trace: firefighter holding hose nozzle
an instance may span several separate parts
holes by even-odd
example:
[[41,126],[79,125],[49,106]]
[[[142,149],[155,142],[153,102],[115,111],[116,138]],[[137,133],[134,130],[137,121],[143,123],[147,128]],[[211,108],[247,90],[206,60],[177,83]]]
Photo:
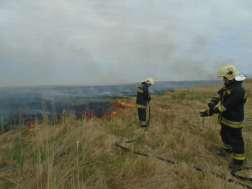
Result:
[[[224,85],[217,93],[208,104],[209,109],[203,112],[199,112],[201,117],[211,116],[214,114],[219,114],[218,118],[218,122],[221,126],[221,132],[220,130],[221,137],[223,144],[223,152],[218,152],[218,155],[225,156],[225,153],[233,153],[233,163],[228,168],[234,169],[242,167],[245,156],[244,142],[242,132],[243,125],[244,119],[244,106],[246,102],[247,98],[247,93],[243,85],[243,82],[246,78],[246,76],[242,74],[237,70],[235,66],[231,65],[225,65],[219,70],[217,79],[223,77]],[[214,107],[219,103],[217,102],[221,102],[219,107]]]
[[138,109],[138,113],[139,119],[141,123],[141,127],[146,127],[146,116],[147,102],[150,102],[151,100],[151,98],[148,89],[151,85],[154,85],[154,80],[152,78],[148,78],[138,86],[137,93],[136,106]]

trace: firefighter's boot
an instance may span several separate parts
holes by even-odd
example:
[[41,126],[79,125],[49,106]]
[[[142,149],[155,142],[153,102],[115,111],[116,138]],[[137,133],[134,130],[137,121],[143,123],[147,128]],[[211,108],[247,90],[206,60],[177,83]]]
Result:
[[229,164],[229,168],[232,169],[238,169],[243,167],[243,164],[233,163],[230,165]]

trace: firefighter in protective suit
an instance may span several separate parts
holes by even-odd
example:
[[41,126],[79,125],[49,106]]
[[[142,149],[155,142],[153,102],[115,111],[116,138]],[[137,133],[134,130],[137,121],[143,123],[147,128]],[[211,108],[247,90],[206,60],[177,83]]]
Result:
[[137,93],[136,106],[138,109],[138,113],[139,119],[141,123],[141,127],[146,127],[146,116],[147,102],[150,102],[151,98],[149,93],[148,88],[149,87],[152,85],[154,85],[154,80],[152,78],[148,78],[138,86]]
[[[238,168],[243,166],[243,162],[245,158],[244,140],[243,139],[242,131],[244,119],[244,105],[247,99],[247,94],[245,89],[242,83],[246,79],[245,75],[239,73],[235,66],[231,65],[224,65],[219,71],[218,75],[218,79],[223,77],[224,85],[217,93],[208,104],[209,109],[199,114],[203,117],[207,116],[211,116],[214,114],[219,114],[218,118],[218,122],[221,126],[221,130],[220,132],[223,144],[223,151],[217,154],[223,156],[226,154],[224,152],[229,153],[233,153],[233,163],[228,167],[232,169]],[[219,101],[221,106],[215,108]]]

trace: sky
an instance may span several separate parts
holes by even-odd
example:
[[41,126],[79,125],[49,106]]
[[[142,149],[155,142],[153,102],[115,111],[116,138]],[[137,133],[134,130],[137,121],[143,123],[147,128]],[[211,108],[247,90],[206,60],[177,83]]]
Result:
[[246,0],[157,0],[41,0],[37,1],[31,0],[0,0],[0,87],[11,86],[70,85],[96,85],[137,83],[151,77],[156,81],[216,80],[218,71],[223,66],[229,64],[235,65],[241,73],[251,76],[252,70],[252,23],[252,0]]

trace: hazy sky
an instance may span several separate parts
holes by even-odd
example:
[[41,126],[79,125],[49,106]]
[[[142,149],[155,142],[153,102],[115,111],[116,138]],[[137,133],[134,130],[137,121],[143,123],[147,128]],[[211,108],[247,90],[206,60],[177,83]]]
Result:
[[150,0],[23,0],[0,0],[0,86],[64,85],[86,85],[132,83],[139,82],[151,76],[155,81],[171,81],[216,79],[219,68],[227,64],[234,64],[243,74],[252,75],[252,0],[246,0]]

